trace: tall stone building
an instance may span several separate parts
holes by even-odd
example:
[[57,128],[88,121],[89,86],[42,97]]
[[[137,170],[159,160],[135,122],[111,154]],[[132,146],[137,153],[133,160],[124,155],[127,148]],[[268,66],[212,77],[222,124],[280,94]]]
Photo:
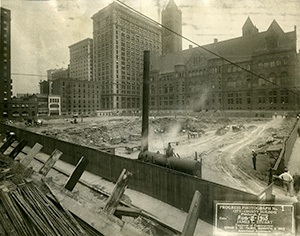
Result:
[[167,5],[165,9],[162,12],[162,25],[164,26],[162,30],[162,54],[164,55],[170,53],[177,52],[182,50],[182,38],[180,37],[182,34],[182,14],[175,3],[174,0],[170,0]]
[[[213,43],[200,47],[190,48],[186,50],[170,53],[152,61],[151,86],[151,109],[156,110],[174,110],[178,109],[199,111],[204,110],[275,110],[297,110],[299,106],[299,59],[296,49],[296,29],[290,32],[284,32],[275,20],[270,25],[266,31],[260,32],[248,17],[242,29],[242,36],[219,42],[216,38]],[[228,59],[224,61],[221,57]]]
[[7,118],[11,116],[9,107],[11,102],[12,91],[11,68],[11,41],[10,37],[11,33],[11,26],[10,22],[11,20],[10,14],[10,10],[1,7],[0,10],[0,52],[1,50],[0,57],[0,118]]
[[88,38],[76,43],[69,46],[70,57],[69,72],[70,78],[82,80],[88,80],[88,81],[92,80],[93,66],[93,40],[90,38]]
[[161,30],[158,25],[153,23],[131,10],[116,2],[114,2],[109,5],[92,16],[93,24],[93,38],[94,42],[93,59],[93,80],[101,83],[101,110],[130,111],[136,111],[140,109],[141,103],[141,84],[143,69],[143,50],[149,50],[154,54],[161,55]]

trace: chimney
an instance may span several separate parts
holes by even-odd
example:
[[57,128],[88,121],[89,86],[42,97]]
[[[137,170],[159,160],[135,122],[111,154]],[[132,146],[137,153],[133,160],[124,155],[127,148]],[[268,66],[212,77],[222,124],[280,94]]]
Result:
[[150,64],[150,51],[144,51],[144,57],[143,76],[143,86],[142,103],[143,101],[142,108],[142,130],[141,151],[148,151],[148,140],[149,126],[148,122],[149,118],[149,84]]
[[214,38],[214,43],[218,43],[218,39],[216,38]]

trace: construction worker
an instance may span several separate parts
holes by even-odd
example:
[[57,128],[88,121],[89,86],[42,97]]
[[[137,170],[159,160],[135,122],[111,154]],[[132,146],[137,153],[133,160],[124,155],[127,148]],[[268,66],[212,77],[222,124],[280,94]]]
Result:
[[253,148],[252,151],[252,155],[253,169],[256,170],[256,158],[257,154]]
[[171,146],[171,143],[168,143],[168,146],[166,150],[166,157],[170,157],[173,156],[174,150]]
[[291,188],[293,180],[293,178],[289,172],[287,167],[285,167],[283,173],[279,175],[279,178],[282,180],[283,186],[285,193],[286,197],[289,193],[290,196],[292,196],[291,192]]
[[274,171],[273,165],[274,164],[270,163],[270,166],[268,170],[268,185],[272,184],[273,183],[273,179]]

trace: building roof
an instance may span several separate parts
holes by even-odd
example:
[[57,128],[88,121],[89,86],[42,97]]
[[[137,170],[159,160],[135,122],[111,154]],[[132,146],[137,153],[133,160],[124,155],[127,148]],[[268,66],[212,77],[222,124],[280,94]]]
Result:
[[[202,46],[203,47],[196,47],[177,52],[176,52],[161,56],[159,60],[152,61],[153,65],[151,66],[155,69],[159,69],[160,73],[170,73],[174,71],[174,66],[179,65],[186,65],[193,55],[197,53],[201,54],[206,60],[216,59],[220,58],[216,55],[226,58],[228,60],[238,63],[252,60],[252,57],[261,53],[267,52],[267,45],[266,38],[271,34],[275,34],[278,39],[279,43],[278,44],[280,49],[289,49],[296,50],[296,32],[294,31],[289,32],[285,33],[281,28],[278,23],[274,20],[266,31],[260,33],[252,34],[214,43]],[[248,21],[248,24],[252,23],[249,17],[248,17],[244,26]],[[212,54],[209,51],[210,51],[218,55]]]
[[248,17],[242,28],[244,29],[246,27],[250,26],[251,27],[255,27],[249,16]]
[[173,8],[178,9],[178,8],[175,2],[173,1],[175,0],[169,0],[168,4],[167,4],[166,8]]
[[69,46],[69,48],[73,48],[73,47],[82,45],[83,43],[84,45],[87,44],[94,42],[93,41],[93,39],[91,38],[86,38],[73,44]]

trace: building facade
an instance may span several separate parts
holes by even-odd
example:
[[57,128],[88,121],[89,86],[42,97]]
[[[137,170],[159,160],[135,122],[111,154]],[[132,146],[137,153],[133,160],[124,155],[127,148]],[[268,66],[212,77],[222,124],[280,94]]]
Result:
[[37,103],[37,99],[31,95],[30,96],[24,97],[16,97],[12,98],[11,103],[11,113],[12,118],[17,119],[24,119],[34,117],[37,115],[38,106]]
[[47,80],[49,88],[49,94],[56,94],[53,90],[53,83],[55,80],[64,78],[65,79],[69,79],[69,68],[62,68],[58,69],[51,69],[47,70]]
[[101,84],[99,82],[83,80],[68,79],[60,78],[53,81],[52,88],[52,95],[60,95],[61,111],[61,115],[93,115],[98,110],[100,110],[100,93],[101,89],[100,88]]
[[152,62],[150,101],[151,110],[192,110],[196,111],[207,110],[297,110],[299,106],[299,57],[296,50],[296,30],[289,32],[284,32],[275,20],[270,25],[266,31],[260,33],[248,17],[242,29],[242,36],[240,37],[220,42],[216,38],[212,44],[167,54],[158,59],[154,58]]
[[44,80],[42,81],[40,81],[39,86],[40,90],[40,94],[46,94],[48,95],[50,91],[49,82],[50,81]]
[[61,115],[61,100],[59,95],[49,95],[48,97],[47,104],[48,114],[49,116],[54,115],[58,116]]
[[140,109],[141,105],[141,83],[143,71],[143,54],[144,50],[150,50],[152,53],[161,55],[161,29],[155,24],[136,13],[116,2],[114,2],[109,5],[92,16],[93,24],[93,39],[94,43],[93,56],[93,80],[101,83],[101,110],[135,111]]
[[49,115],[48,102],[48,95],[34,94],[18,94],[18,96],[17,97],[13,97],[11,101],[11,106],[12,118],[19,119],[24,119],[28,118],[32,119],[36,119],[40,116],[47,116]]
[[88,38],[69,46],[70,58],[69,70],[70,78],[72,78],[82,80],[88,80],[88,81],[92,80],[93,66],[93,40],[89,38]]
[[11,19],[10,14],[10,10],[0,7],[0,52],[1,50],[0,57],[0,119],[7,118],[11,116],[10,111],[10,107],[12,92],[11,68],[11,41],[10,37],[11,33],[11,25],[10,23]]

